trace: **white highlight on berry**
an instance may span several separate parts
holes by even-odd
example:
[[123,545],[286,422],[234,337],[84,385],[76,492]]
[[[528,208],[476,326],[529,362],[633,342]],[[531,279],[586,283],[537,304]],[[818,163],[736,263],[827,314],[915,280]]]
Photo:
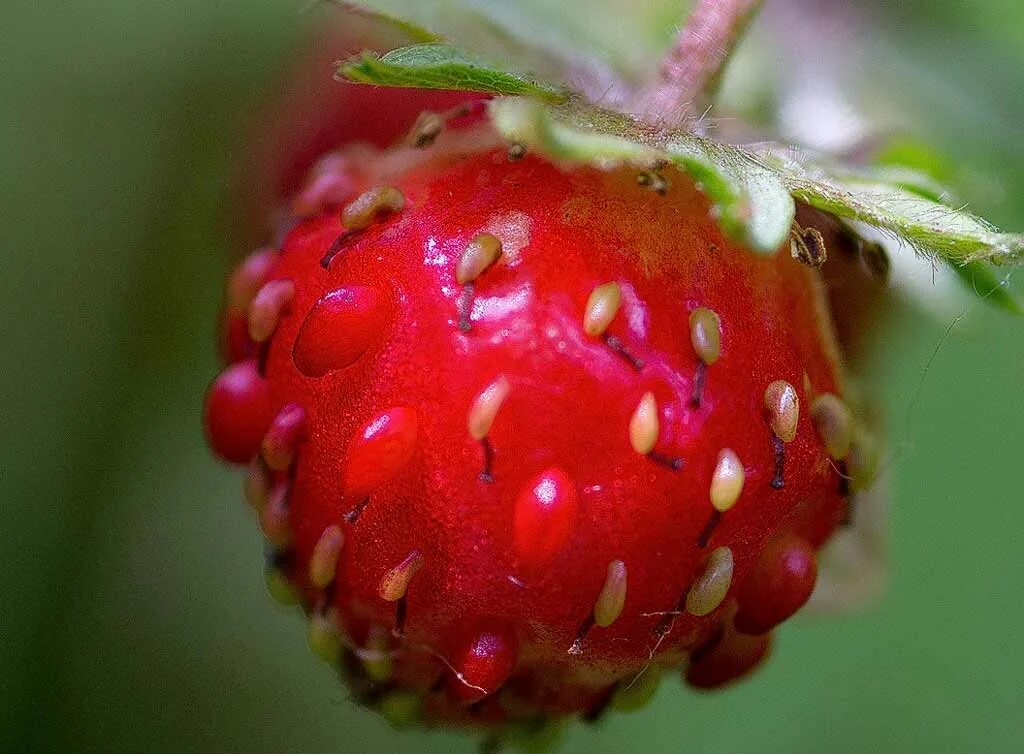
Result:
[[596,287],[591,293],[586,304],[583,325],[585,333],[590,336],[598,336],[604,333],[615,317],[621,305],[621,289],[618,283],[610,282]]
[[659,424],[658,407],[653,393],[647,391],[641,399],[629,423],[629,435],[631,445],[636,452],[642,455],[647,455],[652,452],[656,444],[660,429]]
[[623,609],[627,590],[627,569],[625,563],[621,560],[614,560],[609,563],[605,581],[596,601],[593,610],[594,621],[598,626],[605,628],[613,624],[621,614]]
[[708,615],[721,605],[731,585],[734,565],[732,550],[727,547],[719,547],[710,553],[703,572],[692,585],[686,597],[686,612],[699,617]]
[[710,486],[710,499],[714,508],[723,513],[731,508],[737,501],[742,491],[745,480],[745,470],[739,457],[732,449],[726,448],[720,451]]
[[312,586],[317,589],[325,589],[335,579],[338,561],[344,542],[344,537],[341,527],[337,525],[331,525],[326,528],[314,547],[309,564],[309,579]]
[[468,412],[467,425],[470,436],[475,440],[481,441],[488,435],[499,410],[508,396],[511,388],[509,381],[504,375],[500,375],[477,396]]

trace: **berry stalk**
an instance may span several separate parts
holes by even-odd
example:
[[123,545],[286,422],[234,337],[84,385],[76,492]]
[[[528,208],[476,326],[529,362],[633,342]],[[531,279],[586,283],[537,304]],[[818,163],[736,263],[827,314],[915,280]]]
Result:
[[681,29],[673,45],[661,61],[657,78],[642,95],[640,110],[649,121],[666,126],[679,126],[700,115],[706,98],[716,88],[722,71],[739,39],[761,4],[761,0],[698,0],[686,23]]

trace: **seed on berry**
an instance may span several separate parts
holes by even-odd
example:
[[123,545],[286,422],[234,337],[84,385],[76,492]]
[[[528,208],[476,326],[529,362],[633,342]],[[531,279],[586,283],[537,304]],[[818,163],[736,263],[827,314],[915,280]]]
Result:
[[397,188],[390,186],[379,186],[366,191],[354,200],[343,209],[341,217],[341,223],[347,230],[361,230],[370,226],[381,216],[401,211],[405,205],[405,198],[403,193]]
[[460,258],[456,268],[456,280],[461,285],[473,282],[490,267],[498,261],[502,252],[502,246],[500,240],[492,234],[484,233],[476,236],[472,239]]
[[792,442],[796,435],[799,413],[799,401],[796,391],[790,383],[782,380],[778,380],[771,383],[767,388],[764,395],[764,405],[768,418],[770,426],[775,435],[784,442]]
[[712,310],[704,307],[699,307],[691,312],[689,320],[691,344],[698,358],[698,362],[692,388],[691,403],[694,407],[699,407],[702,401],[708,366],[716,362],[720,356],[721,344],[721,325],[719,315]]
[[733,577],[733,551],[727,547],[718,547],[709,554],[704,570],[690,588],[686,598],[685,607],[687,612],[696,616],[706,616],[719,607],[728,592]]
[[331,525],[324,530],[314,548],[309,564],[309,579],[312,586],[317,589],[324,589],[335,580],[337,567],[344,541],[344,537],[341,527],[337,525]]
[[713,507],[720,512],[724,512],[728,510],[736,503],[743,489],[745,478],[745,470],[738,456],[733,450],[727,448],[720,451],[715,469],[712,477],[710,489],[710,497]]
[[720,355],[721,343],[721,326],[718,314],[711,309],[700,307],[692,311],[689,318],[691,344],[698,358],[707,365],[711,365],[717,361]]
[[605,332],[618,312],[621,302],[621,289],[618,283],[610,282],[598,286],[592,291],[586,304],[583,325],[585,333],[590,336],[599,336]]
[[395,602],[404,598],[413,578],[422,567],[425,559],[419,550],[413,550],[406,557],[383,576],[378,587],[378,593],[381,599],[390,602]]
[[286,279],[269,281],[261,288],[252,301],[249,308],[248,330],[250,338],[257,343],[261,343],[267,340],[273,333],[277,327],[280,319],[290,305],[295,295],[295,287],[293,281]]
[[420,148],[432,145],[444,128],[444,118],[439,114],[428,110],[420,113],[409,135],[409,142],[413,147]]
[[245,313],[253,299],[265,283],[278,257],[276,250],[270,249],[261,249],[250,254],[233,272],[228,280],[226,295],[226,305],[230,313]]
[[629,435],[632,448],[640,455],[647,455],[654,450],[659,434],[659,420],[657,404],[654,395],[647,391],[641,399],[629,423]]
[[609,562],[606,578],[602,588],[594,605],[593,611],[594,623],[603,628],[611,626],[621,614],[625,601],[627,589],[627,569],[625,563],[619,559]]
[[275,471],[281,471],[287,469],[293,461],[298,445],[304,438],[306,419],[306,413],[302,406],[292,403],[283,407],[274,419],[262,442],[261,453],[268,468]]
[[488,434],[499,410],[509,394],[511,387],[509,381],[504,375],[500,375],[478,394],[469,411],[467,423],[470,436],[477,441],[483,440]]

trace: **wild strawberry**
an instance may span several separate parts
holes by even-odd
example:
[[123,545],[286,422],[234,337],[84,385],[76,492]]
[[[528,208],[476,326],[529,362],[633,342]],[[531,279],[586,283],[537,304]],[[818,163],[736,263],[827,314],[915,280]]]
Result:
[[278,591],[290,584],[310,618],[310,645],[334,664],[363,701],[395,714],[435,722],[489,725],[630,706],[664,669],[680,668],[695,687],[714,687],[743,675],[767,655],[770,631],[806,603],[816,580],[815,552],[848,516],[846,461],[857,425],[844,397],[842,367],[819,274],[787,252],[759,257],[727,239],[712,219],[707,201],[681,173],[655,187],[632,171],[559,166],[533,155],[512,154],[487,123],[441,133],[431,147],[350,148],[325,159],[312,181],[328,176],[339,191],[312,204],[278,250],[258,252],[240,265],[229,286],[229,316],[246,315],[229,354],[234,363],[215,381],[207,397],[206,422],[211,447],[228,462],[251,462],[245,487],[271,545],[270,574]]

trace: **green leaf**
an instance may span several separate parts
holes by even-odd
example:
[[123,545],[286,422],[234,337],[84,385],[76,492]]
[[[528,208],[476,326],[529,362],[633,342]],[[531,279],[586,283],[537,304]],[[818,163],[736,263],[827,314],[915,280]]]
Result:
[[606,170],[623,164],[646,170],[658,164],[671,164],[689,174],[711,203],[725,233],[758,253],[771,254],[777,251],[789,234],[795,210],[794,202],[778,177],[740,150],[685,133],[663,133],[625,116],[573,101],[561,107],[550,107],[525,99],[504,99],[491,102],[491,113],[496,126],[505,137],[557,161],[589,164]]
[[810,205],[844,219],[862,222],[886,232],[904,241],[921,253],[959,263],[986,261],[997,263],[1018,262],[1024,255],[1024,235],[1000,232],[980,218],[937,201],[920,184],[910,189],[882,173],[859,175],[854,171],[828,165],[824,161],[797,150],[771,145],[758,145],[755,151],[780,177],[794,197]]
[[566,94],[549,85],[492,67],[450,46],[438,44],[422,44],[397,49],[380,56],[366,52],[359,57],[342,63],[337,70],[337,76],[354,82],[387,86],[458,90],[510,95],[527,95],[551,102],[565,100]]

